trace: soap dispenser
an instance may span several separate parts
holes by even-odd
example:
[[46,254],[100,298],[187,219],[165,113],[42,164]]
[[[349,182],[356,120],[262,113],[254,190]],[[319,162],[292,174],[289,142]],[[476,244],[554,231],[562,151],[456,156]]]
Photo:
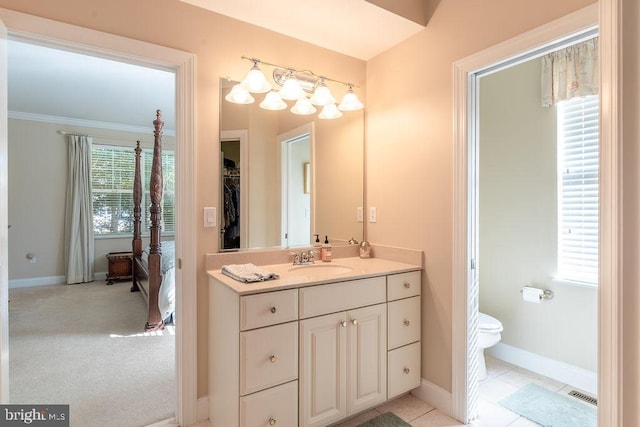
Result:
[[325,239],[321,249],[321,260],[324,262],[330,262],[332,257],[332,249],[328,240],[328,236],[325,236]]
[[322,245],[319,238],[319,234],[315,234],[312,236],[315,236],[315,241],[313,245],[315,247],[320,248]]

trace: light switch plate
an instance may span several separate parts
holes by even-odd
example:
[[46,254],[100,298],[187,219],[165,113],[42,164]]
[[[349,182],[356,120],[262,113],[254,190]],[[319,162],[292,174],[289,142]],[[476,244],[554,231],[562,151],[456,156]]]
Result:
[[377,208],[375,207],[370,207],[369,214],[369,221],[370,223],[374,223],[377,222]]
[[363,207],[357,207],[357,221],[360,222],[364,222],[364,214]]
[[217,223],[216,218],[216,207],[205,207],[204,210],[204,227],[216,227]]

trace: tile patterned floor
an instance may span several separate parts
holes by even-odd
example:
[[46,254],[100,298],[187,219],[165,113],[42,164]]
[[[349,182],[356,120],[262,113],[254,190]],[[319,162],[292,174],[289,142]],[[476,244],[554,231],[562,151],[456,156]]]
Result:
[[[479,418],[468,425],[470,427],[539,427],[539,425],[508,410],[498,404],[499,401],[528,384],[533,383],[557,392],[565,394],[575,388],[497,359],[487,356],[486,360],[487,364],[488,378],[480,384]],[[409,394],[387,403],[340,424],[334,427],[354,427],[385,412],[392,412],[414,427],[463,427],[466,426],[436,409],[431,405]],[[590,404],[579,401],[586,405]]]

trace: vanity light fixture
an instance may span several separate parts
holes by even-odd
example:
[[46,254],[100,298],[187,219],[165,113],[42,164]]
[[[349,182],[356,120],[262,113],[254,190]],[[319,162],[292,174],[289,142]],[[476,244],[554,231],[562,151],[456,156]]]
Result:
[[[356,111],[365,107],[354,92],[355,85],[318,75],[308,70],[297,70],[292,68],[264,62],[256,58],[241,57],[254,63],[242,83],[235,85],[225,99],[230,102],[241,104],[249,104],[256,101],[250,93],[268,93],[260,104],[261,108],[269,110],[280,110],[288,107],[284,100],[297,102],[291,109],[292,113],[301,115],[314,114],[317,110],[314,106],[324,107],[318,117],[322,119],[331,119],[338,118],[343,115],[342,111]],[[337,83],[348,87],[347,91],[339,105],[336,105],[336,100],[327,86],[327,82]],[[266,65],[274,68],[272,75],[274,83],[282,88],[277,91],[272,89],[272,84],[267,80],[259,65]]]
[[249,92],[256,93],[264,93],[268,92],[272,89],[272,85],[268,82],[264,74],[258,65],[259,61],[257,60],[253,60],[253,67],[249,71],[245,79],[242,84]]
[[283,100],[277,92],[272,90],[272,91],[268,92],[264,99],[260,104],[260,107],[267,110],[282,110],[287,108],[287,104]]
[[298,115],[309,115],[314,113],[318,110],[313,106],[311,101],[307,97],[302,97],[296,101],[295,105],[291,108],[291,112]]
[[237,84],[232,87],[230,92],[224,97],[227,101],[238,104],[250,104],[256,101],[255,100],[246,88],[241,84]]
[[334,119],[339,118],[343,116],[343,114],[334,103],[324,106],[321,112],[318,117],[321,119]]

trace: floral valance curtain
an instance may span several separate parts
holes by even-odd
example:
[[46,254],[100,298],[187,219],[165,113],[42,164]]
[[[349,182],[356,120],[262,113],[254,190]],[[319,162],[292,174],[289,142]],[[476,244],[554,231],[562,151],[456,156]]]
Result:
[[594,38],[546,55],[542,57],[542,106],[548,107],[560,101],[582,96],[599,94],[599,71],[598,48],[598,38]]

